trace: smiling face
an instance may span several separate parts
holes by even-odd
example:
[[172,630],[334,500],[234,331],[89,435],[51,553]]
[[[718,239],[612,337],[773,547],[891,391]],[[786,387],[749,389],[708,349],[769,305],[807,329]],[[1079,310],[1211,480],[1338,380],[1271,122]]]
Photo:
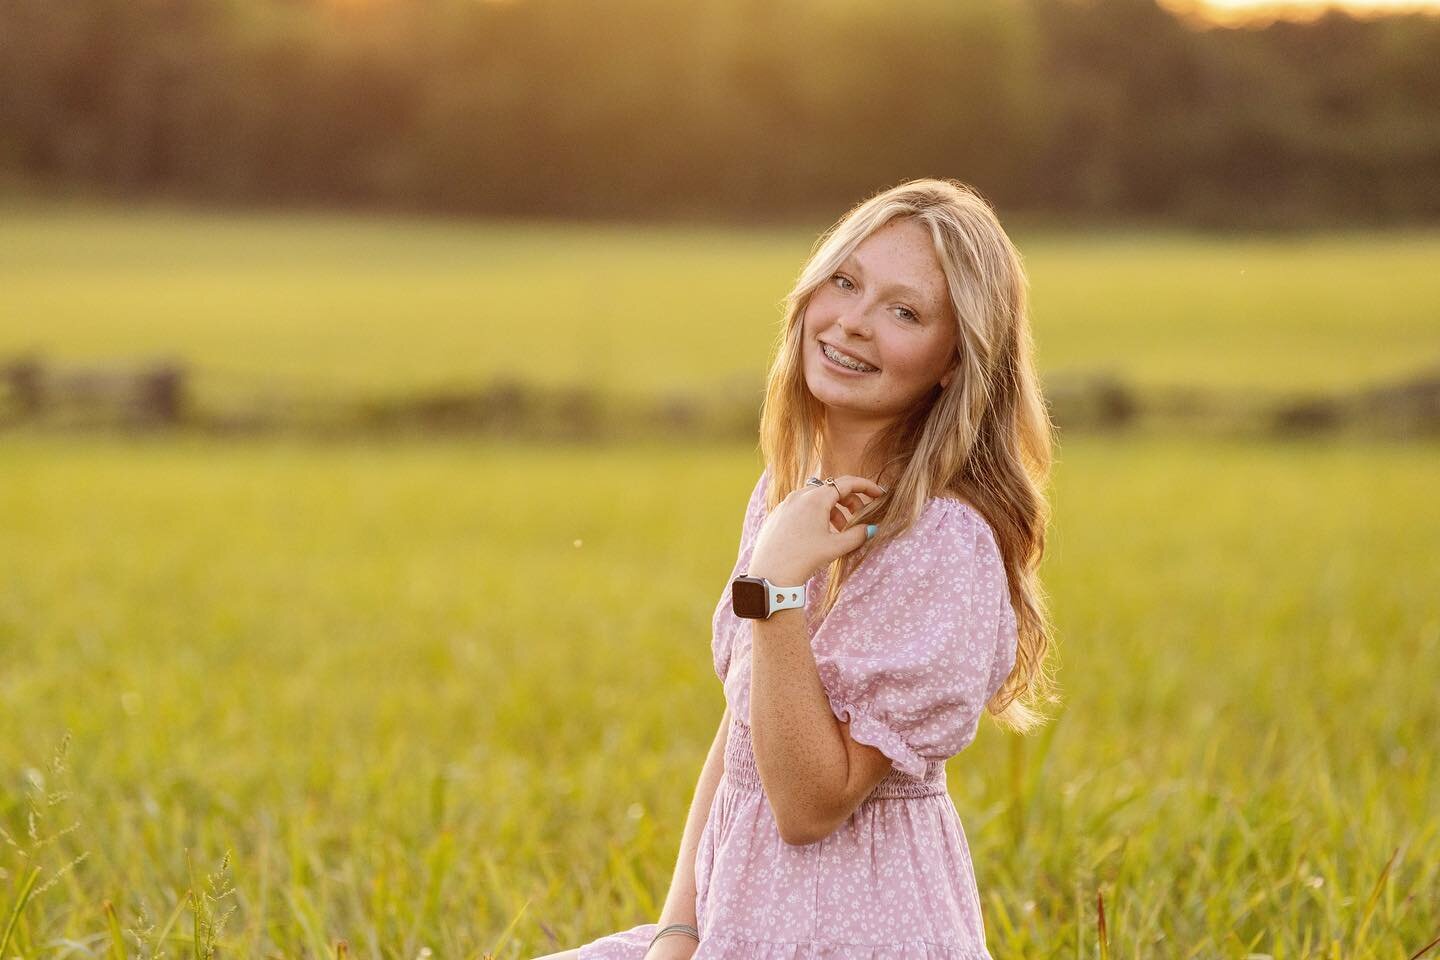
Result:
[[804,376],[810,392],[827,407],[827,415],[842,412],[867,419],[890,419],[906,412],[937,384],[948,385],[957,360],[957,327],[946,284],[927,228],[909,218],[898,218],[873,231],[812,295],[804,314],[802,354]]

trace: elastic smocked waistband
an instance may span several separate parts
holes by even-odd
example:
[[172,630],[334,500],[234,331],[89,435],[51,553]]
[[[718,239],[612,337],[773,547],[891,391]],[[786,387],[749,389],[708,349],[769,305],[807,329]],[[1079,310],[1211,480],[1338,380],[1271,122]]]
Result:
[[[943,761],[928,761],[926,776],[920,779],[893,768],[865,799],[915,798],[947,793],[946,769]],[[759,790],[762,786],[753,752],[753,743],[748,725],[733,718],[729,727],[725,755],[725,778],[734,787]]]

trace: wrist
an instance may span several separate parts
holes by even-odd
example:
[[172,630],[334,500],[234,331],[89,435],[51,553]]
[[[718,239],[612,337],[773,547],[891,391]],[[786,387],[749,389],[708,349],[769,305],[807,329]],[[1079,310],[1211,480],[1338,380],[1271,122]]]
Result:
[[672,938],[683,940],[697,948],[700,940],[698,929],[694,924],[681,921],[661,922],[647,949],[647,954],[658,942]]
[[787,587],[807,584],[810,578],[809,574],[792,568],[788,569],[780,566],[765,564],[757,564],[748,568],[745,575],[766,580],[776,586]]
[[808,586],[805,582],[793,583],[777,582],[767,577],[745,575],[736,578],[732,581],[730,590],[732,610],[736,616],[747,619],[763,619],[785,609],[803,607],[806,603]]

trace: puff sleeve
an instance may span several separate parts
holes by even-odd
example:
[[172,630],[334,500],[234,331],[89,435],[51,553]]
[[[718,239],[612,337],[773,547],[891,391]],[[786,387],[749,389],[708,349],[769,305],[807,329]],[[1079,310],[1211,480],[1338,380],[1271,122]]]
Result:
[[734,578],[741,575],[749,562],[755,539],[766,515],[765,500],[768,473],[768,469],[762,471],[751,492],[742,524],[737,559],[730,575],[726,580],[712,618],[712,655],[715,672],[722,682],[726,679],[735,631],[743,625],[741,619],[735,616],[731,603],[730,585]]
[[989,524],[972,507],[950,498],[931,498],[911,528],[873,553],[847,580],[834,606],[811,637],[818,671],[832,710],[857,741],[880,749],[902,773],[924,777],[929,761],[944,761],[962,751],[974,739],[982,709],[1007,678],[1015,662],[1017,632],[1002,557]]

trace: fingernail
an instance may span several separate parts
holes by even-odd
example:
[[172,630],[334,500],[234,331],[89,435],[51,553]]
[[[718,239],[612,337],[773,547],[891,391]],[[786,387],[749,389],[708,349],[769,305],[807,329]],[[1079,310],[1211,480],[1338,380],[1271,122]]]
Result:
[[878,528],[876,524],[867,524],[866,529],[866,538],[867,540],[873,537],[876,533]]

